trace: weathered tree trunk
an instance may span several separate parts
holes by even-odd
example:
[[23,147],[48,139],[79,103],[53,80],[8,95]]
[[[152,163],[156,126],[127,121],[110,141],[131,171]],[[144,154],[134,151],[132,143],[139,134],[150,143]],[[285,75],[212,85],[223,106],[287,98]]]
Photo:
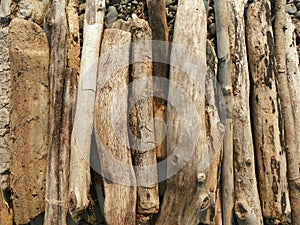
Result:
[[280,0],[275,0],[275,21],[274,26],[275,48],[276,59],[277,61],[278,72],[277,76],[279,89],[279,94],[281,103],[282,113],[284,124],[284,129],[285,147],[287,155],[288,172],[288,176],[289,190],[292,213],[292,220],[296,225],[300,225],[300,210],[299,212],[300,204],[300,172],[299,165],[300,167],[299,142],[299,138],[298,134],[296,130],[296,121],[295,117],[300,116],[293,114],[293,103],[291,97],[289,83],[287,76],[286,38],[285,34],[287,27],[287,22],[285,9],[286,1]]
[[168,174],[173,176],[168,180],[167,187],[163,202],[161,207],[161,211],[156,223],[158,225],[165,225],[184,224],[195,225],[199,223],[200,213],[204,213],[209,205],[209,196],[206,186],[206,171],[209,161],[208,147],[206,138],[205,117],[205,88],[206,66],[206,15],[203,1],[181,0],[178,4],[174,34],[173,45],[171,53],[171,63],[170,80],[167,115],[168,127],[167,141],[168,155]]
[[13,192],[14,222],[17,224],[23,224],[27,223],[43,211],[45,206],[44,200],[45,190],[46,169],[48,146],[48,138],[49,132],[48,128],[49,96],[49,83],[48,76],[49,54],[49,49],[46,36],[43,30],[37,25],[32,22],[21,19],[13,19],[9,28],[9,49],[10,55],[12,83],[11,92],[11,122],[10,120],[11,136],[10,150],[11,156],[11,187]]
[[209,144],[209,161],[210,161],[207,179],[207,189],[210,195],[210,207],[207,212],[205,218],[201,218],[204,224],[211,224],[216,222],[216,218],[217,214],[216,209],[216,204],[218,192],[220,173],[221,160],[223,144],[222,142],[224,133],[224,127],[220,120],[218,109],[218,104],[217,99],[218,89],[216,79],[217,66],[218,64],[217,57],[215,52],[213,46],[210,41],[207,41],[206,54],[207,70],[205,87],[206,91],[205,97],[206,101],[206,112],[205,116],[206,124],[206,137]]
[[[167,24],[166,13],[165,0],[147,0],[148,13],[149,17],[149,22],[152,30],[153,48],[153,75],[159,77],[163,78],[167,78],[167,74],[169,58],[169,48],[168,44],[169,38],[169,33]],[[156,81],[153,85],[154,97],[153,105],[154,111],[154,128],[157,158],[161,159],[166,158],[167,154],[166,147],[166,141],[164,135],[164,123],[166,106],[167,92],[168,87],[164,87],[163,86],[164,90],[160,90],[162,89]]]
[[[291,203],[292,207],[292,217],[293,221],[296,225],[300,223],[300,215],[299,211],[300,203],[299,197],[300,199],[300,155],[299,157],[300,149],[300,139],[299,141],[300,133],[300,121],[299,117],[300,111],[300,92],[299,61],[296,45],[295,35],[294,31],[295,29],[290,17],[286,15],[288,17],[287,24],[286,35],[285,37],[286,41],[286,45],[287,79],[289,90],[292,112],[292,116],[294,119],[294,125],[295,133],[293,141],[296,146],[294,154],[289,147],[287,154],[291,157],[288,157],[288,180],[289,178],[290,192],[292,188],[294,193],[290,193],[290,200],[294,202]],[[296,166],[298,161],[298,172],[296,168],[289,168],[294,165]],[[295,161],[290,165],[291,161],[289,160]],[[287,140],[285,144],[288,144]],[[291,111],[288,115],[290,116]],[[282,105],[283,108],[283,102]]]
[[[228,1],[215,1],[215,13],[216,25],[217,47],[217,52],[219,64],[218,69],[219,84],[221,88],[224,99],[226,106],[220,105],[221,109],[226,111],[226,114],[224,139],[221,179],[222,187],[221,185],[222,193],[222,209],[223,221],[224,225],[231,225],[233,220],[234,194],[234,186],[233,163],[233,132],[232,109],[232,81],[231,72],[232,74],[231,65],[229,39],[228,31],[229,33],[229,16],[227,8]],[[221,100],[220,103],[224,103]]]
[[50,126],[48,162],[47,169],[46,192],[45,200],[46,204],[44,223],[46,225],[54,224],[63,225],[67,224],[66,218],[67,214],[68,198],[68,186],[69,164],[70,146],[69,148],[70,128],[70,121],[69,114],[70,108],[69,89],[71,85],[70,82],[66,82],[72,75],[72,71],[66,71],[67,65],[67,41],[68,29],[66,13],[66,3],[64,0],[59,2],[55,1],[52,5],[53,21],[51,41],[51,53],[49,74],[50,80],[50,119],[49,117]]
[[287,217],[290,213],[290,209],[287,180],[286,177],[287,170],[286,161],[286,155],[281,145],[280,116],[280,112],[278,111],[277,88],[275,77],[275,73],[277,72],[274,51],[274,45],[271,18],[271,11],[269,3],[265,1],[250,4],[247,11],[246,31],[248,55],[250,70],[252,89],[251,97],[254,138],[254,143],[258,167],[257,172],[259,190],[263,215],[265,221],[276,221],[285,224]]
[[249,99],[249,78],[248,65],[245,40],[244,15],[246,0],[237,0],[235,1],[230,1],[230,19],[231,21],[229,29],[230,44],[231,54],[231,58],[234,64],[232,64],[234,73],[232,73],[233,87],[233,104],[232,108],[233,126],[233,139],[234,161],[235,194],[234,212],[239,225],[250,224],[263,224],[259,197],[255,172],[255,165],[250,118]]
[[79,81],[75,115],[71,140],[70,178],[69,180],[70,184],[69,188],[70,198],[70,206],[69,208],[73,218],[78,217],[81,211],[88,207],[89,203],[88,196],[91,182],[90,173],[90,164],[89,166],[90,156],[91,138],[93,126],[93,119],[95,95],[96,91],[97,70],[97,66],[103,29],[105,9],[105,0],[88,0],[86,4],[86,11],[85,15],[83,45],[80,69],[80,76]]
[[95,132],[99,155],[104,185],[104,216],[108,225],[134,225],[136,217],[136,196],[137,192],[135,176],[132,163],[127,128],[127,112],[127,108],[129,72],[129,57],[131,38],[131,33],[113,28],[105,30],[101,48],[101,55],[99,65],[94,120]]
[[11,91],[11,83],[10,62],[9,55],[8,28],[6,27],[4,28],[0,28],[0,81],[1,85],[0,112],[1,117],[0,118],[0,185],[1,183],[0,192],[0,225],[12,225],[13,222],[12,217],[13,217],[12,210],[8,203],[8,197],[6,194],[10,187],[9,177],[10,173],[10,152],[9,148],[10,128],[10,115],[11,107],[10,103]]
[[132,74],[132,81],[130,101],[130,109],[132,112],[130,118],[130,126],[132,135],[131,144],[135,159],[137,186],[138,201],[137,202],[137,220],[142,224],[146,224],[150,222],[152,215],[157,213],[159,208],[158,183],[157,175],[156,160],[155,138],[154,133],[152,95],[153,97],[152,70],[152,56],[151,31],[147,21],[135,17],[133,18],[132,35],[132,63],[133,61],[131,76]]

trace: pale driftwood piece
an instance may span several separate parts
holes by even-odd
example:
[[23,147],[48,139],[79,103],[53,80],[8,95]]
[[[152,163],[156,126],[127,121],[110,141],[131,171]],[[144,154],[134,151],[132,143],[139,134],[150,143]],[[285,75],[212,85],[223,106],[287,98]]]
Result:
[[231,66],[230,51],[228,30],[229,28],[229,16],[227,8],[227,1],[215,1],[216,37],[217,35],[217,53],[219,61],[219,65],[218,69],[219,73],[219,84],[221,88],[224,99],[226,105],[224,106],[220,105],[222,110],[226,109],[225,130],[224,137],[224,141],[222,165],[222,174],[221,181],[222,185],[221,189],[222,195],[222,218],[224,225],[231,225],[233,219],[234,195],[234,186],[233,163],[233,133],[232,110],[232,85],[231,72],[232,74]]
[[[165,0],[146,0],[147,4],[149,19],[150,26],[152,30],[153,48],[153,75],[159,77],[163,78],[167,78],[167,74],[169,58],[169,48],[168,44],[169,38],[169,30],[167,24],[166,13]],[[154,129],[156,145],[157,158],[162,159],[167,158],[166,141],[164,135],[164,124],[166,107],[167,91],[165,86],[165,90],[161,90],[161,88],[157,82],[154,82],[154,91],[155,95],[153,100],[154,116],[156,118],[154,121]]]
[[205,114],[206,130],[206,137],[209,144],[209,167],[207,179],[207,189],[210,195],[210,208],[207,210],[206,217],[201,218],[201,222],[205,224],[210,224],[216,222],[216,205],[220,175],[221,160],[223,143],[224,127],[220,119],[218,109],[218,104],[216,101],[217,92],[216,81],[217,66],[218,64],[217,57],[211,42],[207,40],[206,51],[206,59],[207,69],[205,85],[206,93],[205,95],[206,99],[206,110]]
[[206,34],[207,34],[205,6],[202,0],[181,0],[178,4],[175,26],[173,44],[171,54],[171,64],[169,94],[168,101],[174,105],[168,104],[167,113],[167,120],[168,128],[167,137],[168,159],[168,166],[167,171],[169,175],[174,174],[168,181],[166,191],[161,208],[160,214],[155,225],[166,225],[183,224],[196,225],[200,222],[200,217],[205,216],[205,213],[210,204],[210,197],[206,186],[207,182],[207,168],[209,164],[209,151],[206,136],[205,111],[205,89],[206,67]]
[[48,149],[48,139],[49,131],[48,127],[49,115],[49,83],[48,76],[49,54],[49,49],[46,36],[44,32],[37,24],[21,19],[15,19],[10,23],[9,30],[9,48],[12,83],[11,86],[11,117],[10,126],[12,139],[10,143],[11,161],[11,185],[13,196],[12,196],[14,211],[14,222],[17,224],[25,224],[45,210],[45,205],[44,201],[47,157]]
[[236,0],[229,2],[230,21],[229,34],[230,39],[231,59],[236,63],[232,64],[234,73],[232,73],[233,87],[233,103],[232,107],[233,127],[233,135],[234,169],[235,193],[234,212],[239,225],[251,224],[255,224],[259,225],[263,224],[260,202],[257,185],[255,170],[255,162],[250,119],[249,96],[249,76],[247,56],[245,39],[244,14],[246,0]]
[[10,130],[9,126],[10,120],[10,114],[11,108],[10,104],[11,92],[11,78],[9,57],[9,53],[8,28],[0,28],[0,85],[1,83],[0,89],[1,93],[0,104],[0,115],[2,115],[0,118],[0,185],[0,225],[12,225],[13,221],[13,213],[11,208],[8,203],[8,199],[6,194],[10,187],[9,177],[10,165],[10,155],[9,146]]
[[127,106],[129,74],[129,57],[131,38],[131,33],[113,28],[105,30],[101,46],[101,55],[99,63],[96,100],[95,104],[94,123],[96,140],[98,148],[102,174],[104,185],[104,215],[108,225],[135,225],[136,213],[136,196],[137,192],[135,176],[132,164],[127,128],[128,107]]
[[66,8],[68,24],[68,67],[70,68],[74,68],[79,74],[80,62],[80,44],[79,23],[79,16],[78,14],[79,0],[70,0]]
[[[294,133],[293,137],[289,137],[296,146],[294,150],[288,145],[288,141],[286,142],[287,146],[288,162],[288,177],[290,188],[290,199],[292,207],[292,219],[295,224],[300,224],[300,214],[299,210],[300,204],[300,138],[300,117],[299,119],[300,111],[300,74],[298,64],[299,66],[299,60],[297,52],[296,40],[294,32],[295,28],[291,20],[289,15],[286,15],[287,19],[287,23],[285,35],[286,45],[286,63],[287,69],[287,83],[289,90],[290,100],[292,112],[292,116],[294,120]],[[289,111],[287,116],[291,117],[291,111]],[[284,103],[282,103],[282,107],[286,107]],[[281,84],[278,88],[282,88]],[[287,135],[291,135],[288,132]]]
[[82,55],[80,65],[80,76],[79,81],[75,115],[71,140],[70,178],[69,179],[70,184],[69,188],[70,200],[70,206],[69,208],[73,218],[77,217],[81,211],[88,207],[89,203],[88,195],[91,182],[89,161],[90,157],[91,135],[92,135],[93,121],[94,105],[96,89],[97,66],[103,29],[105,9],[105,0],[88,0],[86,4],[86,8],[84,26],[84,31]]
[[287,170],[286,159],[286,155],[281,145],[280,120],[280,112],[278,111],[277,90],[275,77],[277,72],[274,52],[274,47],[273,34],[271,20],[271,9],[269,3],[263,1],[250,4],[247,11],[246,31],[250,78],[252,86],[251,100],[252,110],[254,143],[257,166],[258,166],[257,173],[259,193],[260,194],[262,211],[264,218],[269,221],[275,221],[285,224],[290,213],[290,208],[288,190],[288,186],[286,176]]
[[132,133],[131,143],[133,150],[135,159],[136,173],[138,186],[137,189],[138,198],[137,205],[137,218],[139,222],[145,223],[151,218],[151,214],[157,214],[159,207],[158,184],[158,177],[156,165],[156,157],[155,140],[153,118],[153,108],[152,101],[153,97],[152,68],[152,57],[151,30],[147,21],[133,16],[132,37],[132,62],[133,62],[131,74],[132,78],[131,95],[129,99],[130,109],[134,113],[131,113],[130,118],[131,119],[130,126]]
[[[53,2],[52,7],[52,15],[53,21],[51,41],[51,50],[49,76],[50,78],[50,116],[49,120],[50,128],[48,161],[47,168],[46,191],[45,200],[46,204],[44,222],[45,225],[50,225],[54,224],[63,225],[67,224],[66,218],[68,199],[68,188],[69,160],[70,149],[69,148],[69,140],[70,136],[68,116],[69,104],[66,95],[69,87],[65,85],[65,80],[70,76],[70,72],[66,71],[67,63],[67,36],[68,28],[65,8],[67,3],[63,0],[57,2]],[[65,106],[64,104],[64,100],[67,100]]]

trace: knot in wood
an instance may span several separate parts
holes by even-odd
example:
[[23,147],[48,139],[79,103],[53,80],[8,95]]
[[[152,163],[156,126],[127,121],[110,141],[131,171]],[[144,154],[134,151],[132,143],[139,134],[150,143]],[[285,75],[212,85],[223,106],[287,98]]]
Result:
[[206,179],[206,175],[203,173],[198,173],[197,175],[197,179],[198,183],[202,184],[203,183],[204,183]]

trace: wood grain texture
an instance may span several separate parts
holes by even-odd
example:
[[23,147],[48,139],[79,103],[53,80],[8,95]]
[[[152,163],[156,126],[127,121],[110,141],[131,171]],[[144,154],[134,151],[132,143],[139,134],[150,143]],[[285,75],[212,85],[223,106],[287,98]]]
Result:
[[48,76],[49,54],[49,48],[45,33],[37,24],[21,19],[14,19],[11,23],[9,29],[9,39],[12,83],[11,92],[11,117],[10,126],[12,138],[10,143],[11,159],[11,185],[13,196],[14,220],[16,224],[25,224],[45,210],[44,196],[45,192],[46,166],[47,162],[49,127],[48,129],[49,114],[49,81]]
[[128,108],[127,104],[128,96],[129,68],[129,57],[131,38],[131,33],[113,28],[105,30],[102,42],[99,66],[95,107],[94,120],[95,133],[98,149],[104,185],[104,216],[108,225],[135,225],[136,215],[136,200],[137,192],[135,175],[132,165],[131,155],[128,137]]

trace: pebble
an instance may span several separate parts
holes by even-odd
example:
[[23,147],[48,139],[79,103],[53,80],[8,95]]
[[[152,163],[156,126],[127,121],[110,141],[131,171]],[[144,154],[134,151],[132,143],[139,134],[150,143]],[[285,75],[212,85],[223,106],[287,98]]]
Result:
[[211,23],[209,26],[209,31],[211,35],[215,35],[216,33],[216,27],[215,23]]
[[297,10],[300,10],[300,3],[299,1],[296,5]]
[[113,6],[109,6],[108,9],[108,11],[106,15],[106,22],[108,23],[112,23],[117,20],[118,14],[117,9]]
[[175,3],[175,0],[166,0],[165,2],[166,6],[168,6]]
[[295,5],[291,3],[292,4],[287,4],[286,9],[289,14],[295,14],[297,11],[297,9]]
[[297,11],[295,14],[295,18],[300,20],[300,11]]

